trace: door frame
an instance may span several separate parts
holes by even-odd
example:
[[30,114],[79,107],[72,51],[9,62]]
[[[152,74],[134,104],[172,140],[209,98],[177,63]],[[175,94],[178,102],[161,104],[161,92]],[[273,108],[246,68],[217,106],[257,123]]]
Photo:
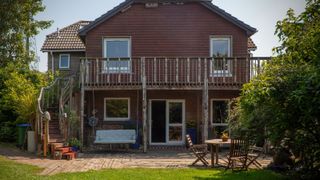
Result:
[[[148,108],[149,109],[148,114],[149,132],[149,144],[152,145],[184,145],[185,143],[186,126],[185,121],[185,99],[149,99]],[[152,101],[165,101],[166,103],[166,142],[164,143],[156,143],[152,142],[152,137],[151,139],[152,133],[152,113]],[[182,140],[180,141],[169,141],[169,108],[168,104],[171,102],[181,102],[182,104]]]
[[[213,102],[216,101],[224,101],[228,102],[228,109],[230,108],[230,104],[229,104],[231,100],[232,99],[224,98],[211,98],[210,101],[210,118],[209,118],[210,120],[211,128],[218,127],[218,126],[221,127],[225,127],[230,128],[229,127],[228,123],[213,123]],[[231,136],[231,132],[229,128],[228,132],[229,137]],[[229,111],[228,112],[229,114]]]

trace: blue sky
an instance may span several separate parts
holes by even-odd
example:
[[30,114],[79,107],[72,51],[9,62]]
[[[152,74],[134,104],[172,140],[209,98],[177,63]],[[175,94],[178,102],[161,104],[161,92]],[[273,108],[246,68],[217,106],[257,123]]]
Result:
[[[276,22],[284,18],[288,9],[291,8],[295,10],[296,14],[298,14],[304,11],[305,4],[305,0],[212,0],[213,3],[244,22],[258,29],[258,32],[251,37],[259,48],[254,52],[254,56],[272,56],[272,48],[279,45],[278,38],[274,35]],[[53,20],[54,22],[51,27],[40,32],[36,37],[36,42],[37,54],[40,58],[39,69],[41,71],[47,71],[47,54],[40,52],[41,47],[45,39],[46,35],[56,31],[57,28],[62,28],[80,20],[93,20],[105,13],[125,0],[44,0],[43,3],[46,7],[45,11],[37,15],[35,19],[44,20]]]

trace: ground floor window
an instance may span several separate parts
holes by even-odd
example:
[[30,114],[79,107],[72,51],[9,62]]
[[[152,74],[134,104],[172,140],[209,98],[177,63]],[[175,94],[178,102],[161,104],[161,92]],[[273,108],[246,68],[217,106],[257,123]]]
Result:
[[104,120],[109,121],[110,121],[129,120],[130,110],[130,99],[128,98],[105,98],[104,101]]
[[213,99],[211,102],[211,113],[212,129],[212,134],[213,138],[220,138],[223,132],[228,132],[230,135],[230,131],[228,129],[227,119],[229,106],[229,100],[225,99],[219,100]]

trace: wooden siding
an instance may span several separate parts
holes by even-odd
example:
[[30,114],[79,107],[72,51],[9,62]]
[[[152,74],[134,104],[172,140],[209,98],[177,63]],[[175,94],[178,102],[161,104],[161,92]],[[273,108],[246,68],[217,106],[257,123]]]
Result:
[[89,31],[86,37],[86,57],[102,57],[102,43],[103,37],[131,37],[132,45],[132,56],[179,56],[208,57],[210,54],[209,48],[210,44],[209,40],[211,35],[220,36],[230,36],[232,40],[232,56],[247,56],[247,37],[246,32],[238,27],[219,16],[213,13],[203,6],[197,3],[188,3],[183,5],[169,4],[171,5],[161,5],[157,8],[147,8],[142,4],[135,4],[127,10],[114,16],[112,18]]
[[[87,118],[91,116],[91,114],[93,107],[93,94],[95,98],[94,99],[95,105],[94,107],[97,111],[96,117],[98,118],[98,123],[94,130],[101,129],[123,129],[128,123],[128,121],[103,121],[104,115],[104,98],[110,97],[125,98],[130,98],[130,106],[131,108],[130,119],[133,123],[133,128],[135,128],[135,121],[138,120],[141,128],[142,126],[142,90],[101,90],[97,91],[86,91],[86,95],[85,112]],[[150,99],[174,99],[185,100],[185,111],[186,124],[191,121],[197,121],[197,131],[199,140],[201,136],[200,132],[202,117],[202,90],[191,90],[187,91],[181,90],[148,90],[147,93],[147,97],[148,104]],[[239,96],[240,91],[236,90],[210,90],[209,93],[209,99],[231,99]],[[86,138],[85,139],[85,143],[88,144],[92,143],[93,138],[92,129],[86,122],[85,124],[84,133]],[[209,115],[211,112],[211,108],[209,108]],[[208,106],[211,106],[210,102]],[[149,121],[148,126],[149,128]]]
[[[75,74],[79,73],[80,67],[80,57],[84,57],[85,56],[85,52],[53,52],[54,64],[54,70],[56,71],[60,71],[60,74],[64,75],[68,75]],[[70,68],[68,69],[59,69],[59,62],[60,54],[70,54]],[[52,57],[49,51],[48,53],[48,71],[52,71]]]

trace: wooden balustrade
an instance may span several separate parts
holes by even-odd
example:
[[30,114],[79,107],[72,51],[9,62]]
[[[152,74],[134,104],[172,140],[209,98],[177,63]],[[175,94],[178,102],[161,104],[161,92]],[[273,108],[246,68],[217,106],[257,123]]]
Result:
[[140,89],[142,85],[142,81],[143,75],[145,75],[146,87],[149,89],[200,89],[204,86],[205,78],[208,85],[209,89],[222,88],[240,88],[245,83],[262,71],[263,65],[271,57],[239,57],[217,58],[189,57],[135,57],[131,58],[82,58],[85,65],[85,88],[121,88]]

